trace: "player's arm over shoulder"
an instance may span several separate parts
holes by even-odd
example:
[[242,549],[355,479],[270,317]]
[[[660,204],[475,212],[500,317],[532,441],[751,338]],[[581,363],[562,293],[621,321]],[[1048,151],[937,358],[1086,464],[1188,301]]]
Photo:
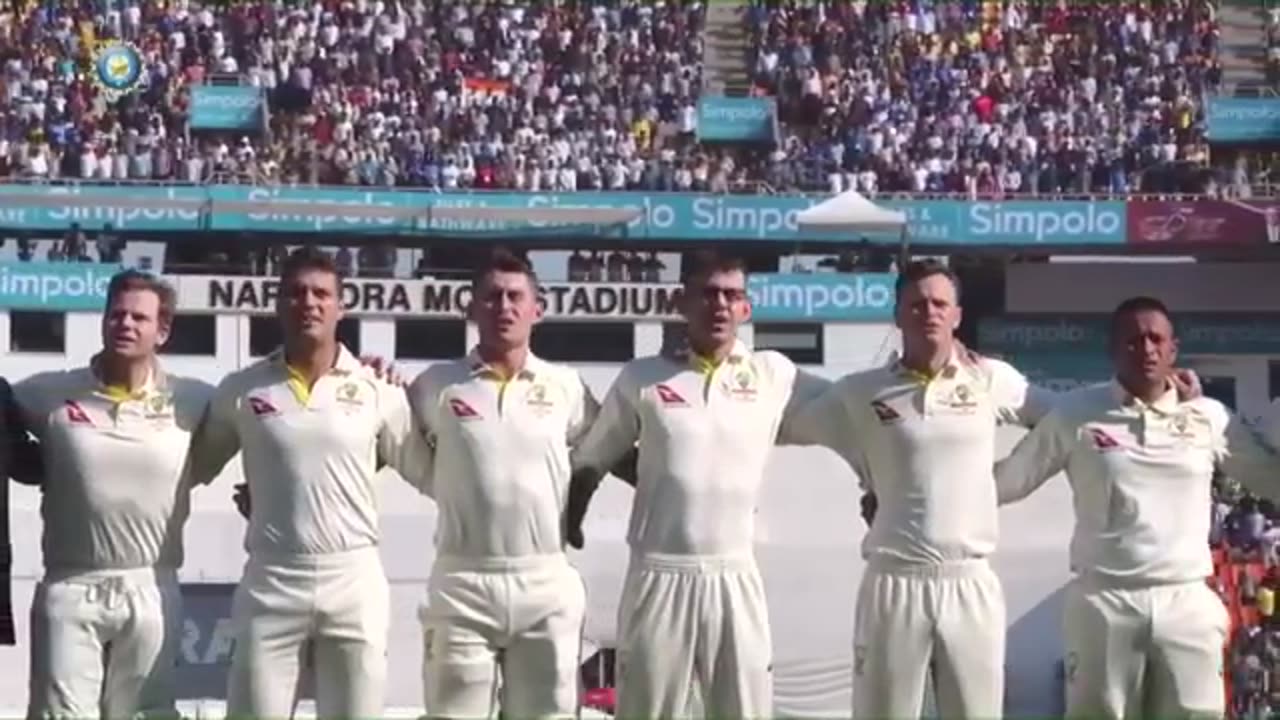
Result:
[[987,377],[998,420],[1003,423],[1029,428],[1033,427],[1052,410],[1058,399],[1057,394],[1050,390],[1031,384],[1021,372],[1005,361],[981,356],[977,361],[981,370]]
[[50,413],[66,401],[68,384],[72,381],[72,373],[64,370],[37,373],[11,385],[13,399],[16,403],[27,429],[38,438],[42,437],[47,426]]
[[851,374],[833,382],[799,370],[796,381],[797,387],[794,400],[787,409],[780,432],[779,444],[814,445],[826,447],[846,457],[853,457],[859,454],[859,415],[853,410],[859,399],[866,394],[871,371]]
[[412,400],[418,380],[406,388],[378,377],[369,370],[364,378],[374,389],[378,404],[379,427],[377,437],[378,460],[391,467],[408,483],[425,495],[433,498],[434,449]]
[[1096,403],[1098,388],[1083,388],[1057,398],[1057,407],[1042,416],[1031,431],[1023,437],[1008,456],[995,464],[994,470],[999,504],[1012,503],[1027,497],[1052,477],[1066,468],[1076,444],[1082,420],[1088,413],[1088,408]]
[[244,370],[229,374],[213,390],[192,436],[187,462],[187,482],[192,485],[201,485],[211,483],[240,449],[240,439],[236,418],[242,394],[246,391],[246,384],[251,376],[247,373],[256,366],[251,366]]
[[1256,429],[1215,399],[1202,396],[1182,404],[1205,419],[1212,435],[1215,466],[1225,474],[1243,485],[1252,492],[1280,502],[1280,457],[1274,435],[1275,429],[1266,417]]
[[644,358],[630,362],[624,366],[606,395],[594,420],[574,448],[572,455],[572,464],[575,470],[589,469],[601,473],[608,472],[633,449],[639,438],[640,428],[639,399],[641,378],[652,364],[652,359]]
[[190,433],[195,431],[210,405],[217,391],[215,386],[200,379],[182,376],[170,376],[169,379],[174,416],[174,420],[178,427]]

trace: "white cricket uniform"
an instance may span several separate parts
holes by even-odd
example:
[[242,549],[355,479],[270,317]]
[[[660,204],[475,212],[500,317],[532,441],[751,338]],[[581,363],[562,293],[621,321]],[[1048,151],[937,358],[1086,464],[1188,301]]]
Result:
[[424,688],[429,715],[456,719],[493,717],[499,664],[501,668],[501,707],[503,716],[522,719],[575,717],[579,708],[578,679],[586,594],[582,579],[563,553],[562,520],[570,478],[570,449],[596,415],[597,405],[575,370],[529,356],[522,370],[507,381],[474,353],[464,360],[432,365],[410,387],[410,403],[435,452],[430,493],[438,503],[437,553],[427,605],[423,612],[426,649]]
[[648,357],[626,364],[606,397],[599,416],[574,454],[574,466],[606,471],[639,442],[638,475],[628,537],[632,555],[619,612],[619,694],[617,716],[631,720],[687,717],[697,692],[708,718],[770,718],[772,713],[772,647],[764,587],[753,556],[754,516],[767,460],[796,380],[796,368],[787,358],[773,351],[752,352],[739,342],[725,361],[715,367],[694,357]]
[[427,461],[425,440],[413,430],[406,392],[380,380],[341,346],[335,365],[310,388],[287,368],[281,351],[223,379],[192,444],[190,463],[193,483],[209,483],[239,451],[253,504],[246,540],[249,559],[232,604],[237,641],[229,677],[228,714],[235,717],[282,718],[292,715],[304,643],[310,642],[315,654],[317,713],[322,717],[378,717],[383,710],[390,592],[380,559],[376,476],[379,458],[418,484]]
[[1002,716],[1006,617],[1001,584],[986,560],[998,543],[998,511],[993,472],[997,423],[1033,425],[1047,410],[1052,394],[1030,387],[1024,377],[1004,362],[983,358],[974,366],[953,357],[934,379],[926,378],[896,363],[844,377],[818,398],[790,413],[784,432],[786,440],[827,446],[845,458],[879,502],[876,515],[862,546],[868,565],[858,593],[856,615],[853,714],[855,718],[919,718],[931,669],[938,709],[948,717],[993,718]]
[[1070,552],[1074,578],[1067,591],[1063,631],[1067,646],[1067,716],[1092,718],[1222,716],[1225,710],[1221,663],[1230,619],[1222,601],[1207,582],[1213,571],[1209,539],[1212,476],[1215,466],[1260,494],[1280,497],[1280,460],[1218,402],[1204,397],[1180,404],[1175,388],[1150,405],[1129,396],[1116,381],[1071,392],[995,469],[1001,503],[1022,499],[1063,469],[1073,490],[1076,521]]
[[208,402],[212,388],[198,381],[169,376],[157,368],[143,387],[131,394],[103,386],[90,367],[39,374],[14,387],[29,428],[40,440],[45,469],[41,510],[43,525],[42,544],[46,573],[37,588],[31,611],[32,633],[29,718],[176,716],[173,671],[181,625],[181,600],[176,573],[182,562],[182,529],[189,512],[189,497],[181,476],[191,435]]

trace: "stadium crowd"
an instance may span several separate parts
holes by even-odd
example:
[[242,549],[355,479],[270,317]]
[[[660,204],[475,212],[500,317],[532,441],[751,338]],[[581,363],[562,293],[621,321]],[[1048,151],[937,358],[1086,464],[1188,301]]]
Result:
[[1280,712],[1280,618],[1277,614],[1276,601],[1280,586],[1280,518],[1271,502],[1253,497],[1227,478],[1217,478],[1214,485],[1213,518],[1211,542],[1214,549],[1216,586],[1226,601],[1231,620],[1231,629],[1224,676],[1227,682],[1228,706],[1233,718],[1268,720]]
[[[703,2],[485,3],[406,1],[175,3],[16,0],[0,12],[4,99],[0,114],[0,176],[429,186],[549,190],[614,189],[729,191],[861,188],[868,192],[1126,192],[1159,176],[1157,191],[1204,190],[1207,149],[1199,126],[1203,96],[1218,85],[1213,4],[1208,0],[1164,0],[1077,5],[1003,0],[883,2],[758,2],[747,7],[742,29],[755,49],[753,75],[757,92],[777,95],[785,128],[782,145],[772,151],[705,147],[696,144],[696,101],[702,85]],[[256,135],[186,132],[189,87],[220,75],[237,75],[270,90],[270,131]],[[145,57],[148,87],[120,104],[108,104],[94,88],[89,60],[97,43],[116,36],[136,45]]]

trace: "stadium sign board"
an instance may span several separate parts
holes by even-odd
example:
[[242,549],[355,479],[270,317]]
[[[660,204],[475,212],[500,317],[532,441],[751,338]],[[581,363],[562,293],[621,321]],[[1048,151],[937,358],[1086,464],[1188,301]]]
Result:
[[[753,306],[753,319],[762,322],[860,322],[888,320],[892,315],[895,275],[886,273],[821,273],[813,274],[757,274],[749,277],[748,288]],[[104,307],[109,280],[122,266],[93,263],[0,262],[0,308],[98,313]],[[548,317],[559,319],[661,321],[679,320],[679,284],[543,282],[541,296]],[[356,277],[344,281],[343,302],[347,313],[357,316],[460,317],[471,299],[469,282],[428,279],[406,280]],[[165,278],[176,287],[179,311],[194,313],[268,314],[274,311],[279,282],[271,277],[172,275]]]
[[[1108,329],[1109,316],[1104,314],[1014,314],[982,319],[978,329],[978,351],[1007,357],[1036,356],[1042,355],[1075,358],[1087,357],[1107,363]],[[1176,314],[1175,320],[1181,355],[1280,355],[1280,313],[1205,313],[1189,312]]]
[[[72,222],[89,231],[111,224],[116,231],[197,233],[202,231],[306,234],[342,236],[344,240],[400,234],[500,237],[505,241],[557,233],[566,228],[539,220],[520,221],[470,220],[432,216],[432,210],[461,209],[535,210],[544,209],[634,209],[640,215],[625,228],[596,228],[601,233],[619,232],[632,241],[728,242],[763,241],[776,243],[869,241],[896,245],[901,239],[898,233],[848,233],[801,230],[796,216],[826,197],[731,195],[691,193],[593,192],[563,193],[447,192],[332,188],[232,186],[118,186],[81,184],[73,185],[0,185],[0,227],[16,230],[64,232]],[[1126,204],[1119,201],[1071,200],[1011,200],[998,202],[957,200],[886,200],[881,204],[906,212],[910,239],[915,244],[949,246],[1125,245],[1126,239]],[[402,211],[399,216],[343,215],[330,207],[310,213],[297,208],[319,204]],[[219,209],[219,203],[263,202],[263,210]],[[294,203],[288,211],[272,211],[272,203]],[[187,207],[172,205],[175,200],[191,202]],[[23,201],[38,196],[43,202]]]
[[1211,143],[1229,143],[1248,144],[1275,143],[1280,140],[1280,98],[1210,97],[1207,106],[1207,137]]
[[699,143],[741,143],[775,145],[778,138],[778,125],[775,101],[770,98],[738,97],[704,97],[699,99],[697,110],[697,132]]
[[261,130],[265,116],[266,98],[262,88],[246,86],[198,86],[192,89],[190,127],[194,130],[211,130],[257,132]]

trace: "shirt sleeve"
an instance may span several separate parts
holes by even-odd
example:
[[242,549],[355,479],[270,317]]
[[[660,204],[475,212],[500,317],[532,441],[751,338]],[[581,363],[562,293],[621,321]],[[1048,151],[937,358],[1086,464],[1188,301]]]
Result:
[[53,384],[52,377],[47,373],[33,376],[25,379],[12,386],[13,397],[17,404],[19,413],[24,421],[26,429],[39,438],[43,437],[48,421],[48,417],[53,408],[49,406],[50,388]]
[[241,450],[236,419],[238,404],[238,392],[225,381],[216,390],[192,436],[187,461],[187,483],[192,486],[209,484],[220,474],[225,466]]
[[381,421],[377,440],[379,458],[394,469],[411,485],[429,497],[433,497],[433,482],[434,454],[428,442],[427,436],[413,411],[407,391],[379,380],[374,380],[379,392]]
[[996,408],[997,418],[1002,423],[1028,428],[1032,428],[1053,409],[1056,401],[1056,393],[1047,389],[1032,385],[1021,372],[1005,362],[988,359],[984,360],[991,374],[991,390]]
[[1225,407],[1218,406],[1214,420],[1219,430],[1216,434],[1214,459],[1216,468],[1229,477],[1239,482],[1252,493],[1276,501],[1280,501],[1280,457],[1276,454],[1280,445],[1280,420],[1276,416],[1274,403],[1268,416],[1264,418],[1260,431],[1256,431],[1238,416],[1227,411]]
[[1016,446],[1008,457],[996,463],[994,469],[999,504],[1007,504],[1023,499],[1039,488],[1050,478],[1065,469],[1075,444],[1075,432],[1062,413],[1050,412]]
[[11,388],[6,381],[0,380],[3,408],[9,465],[7,471],[13,479],[25,484],[40,485],[44,475],[43,460],[39,446],[27,429],[27,425]]
[[634,446],[640,434],[639,392],[629,374],[624,370],[608,392],[595,420],[575,447],[572,456],[572,465],[575,470],[588,468],[600,473],[608,473]]
[[571,405],[569,421],[567,429],[567,442],[572,448],[584,440],[588,432],[599,416],[601,408],[591,389],[579,376],[576,380],[577,388],[570,388]]

